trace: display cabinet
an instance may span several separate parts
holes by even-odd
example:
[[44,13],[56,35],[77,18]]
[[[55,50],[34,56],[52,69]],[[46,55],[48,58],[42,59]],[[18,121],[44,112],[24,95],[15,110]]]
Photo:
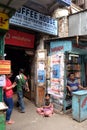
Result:
[[66,58],[66,77],[67,75],[67,78],[70,73],[74,73],[75,74],[75,78],[77,78],[80,84],[81,82],[81,60],[80,55],[74,54],[68,54]]

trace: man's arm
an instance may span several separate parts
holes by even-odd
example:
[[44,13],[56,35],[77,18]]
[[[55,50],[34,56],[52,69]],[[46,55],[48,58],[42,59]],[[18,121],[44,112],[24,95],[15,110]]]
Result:
[[83,90],[87,90],[87,88],[80,85],[79,84],[79,89]]
[[67,85],[66,87],[70,93],[72,91],[70,87],[70,86]]
[[28,93],[30,91],[27,79],[26,81],[26,85],[25,89]]
[[16,86],[16,82],[15,82],[10,86],[6,86],[8,87],[4,86],[3,89],[8,90],[9,90],[15,87]]

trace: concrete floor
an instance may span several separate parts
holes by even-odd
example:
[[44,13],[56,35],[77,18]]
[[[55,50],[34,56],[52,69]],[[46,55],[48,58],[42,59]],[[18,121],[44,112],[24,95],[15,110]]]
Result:
[[12,115],[12,119],[15,120],[15,123],[11,125],[6,125],[6,130],[87,130],[87,120],[84,121],[80,123],[74,120],[73,120],[71,115],[59,114],[55,114],[51,117],[43,117],[37,114],[36,112],[36,108],[34,104],[30,101],[29,100],[24,98],[25,103],[26,107],[26,113],[19,113],[17,108],[14,105],[14,109]]

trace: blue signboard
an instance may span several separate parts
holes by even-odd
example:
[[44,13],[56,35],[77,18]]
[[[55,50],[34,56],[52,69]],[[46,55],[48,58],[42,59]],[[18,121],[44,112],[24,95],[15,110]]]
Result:
[[70,6],[71,4],[71,0],[57,0],[58,2],[59,3],[64,5],[65,6]]

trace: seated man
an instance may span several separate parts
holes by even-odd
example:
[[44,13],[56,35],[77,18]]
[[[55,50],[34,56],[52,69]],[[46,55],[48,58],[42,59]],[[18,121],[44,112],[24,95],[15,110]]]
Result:
[[67,81],[67,88],[71,95],[72,97],[72,92],[73,92],[83,89],[81,90],[86,90],[87,88],[82,87],[78,81],[78,79],[76,79],[74,73],[70,73],[69,76],[68,80]]

